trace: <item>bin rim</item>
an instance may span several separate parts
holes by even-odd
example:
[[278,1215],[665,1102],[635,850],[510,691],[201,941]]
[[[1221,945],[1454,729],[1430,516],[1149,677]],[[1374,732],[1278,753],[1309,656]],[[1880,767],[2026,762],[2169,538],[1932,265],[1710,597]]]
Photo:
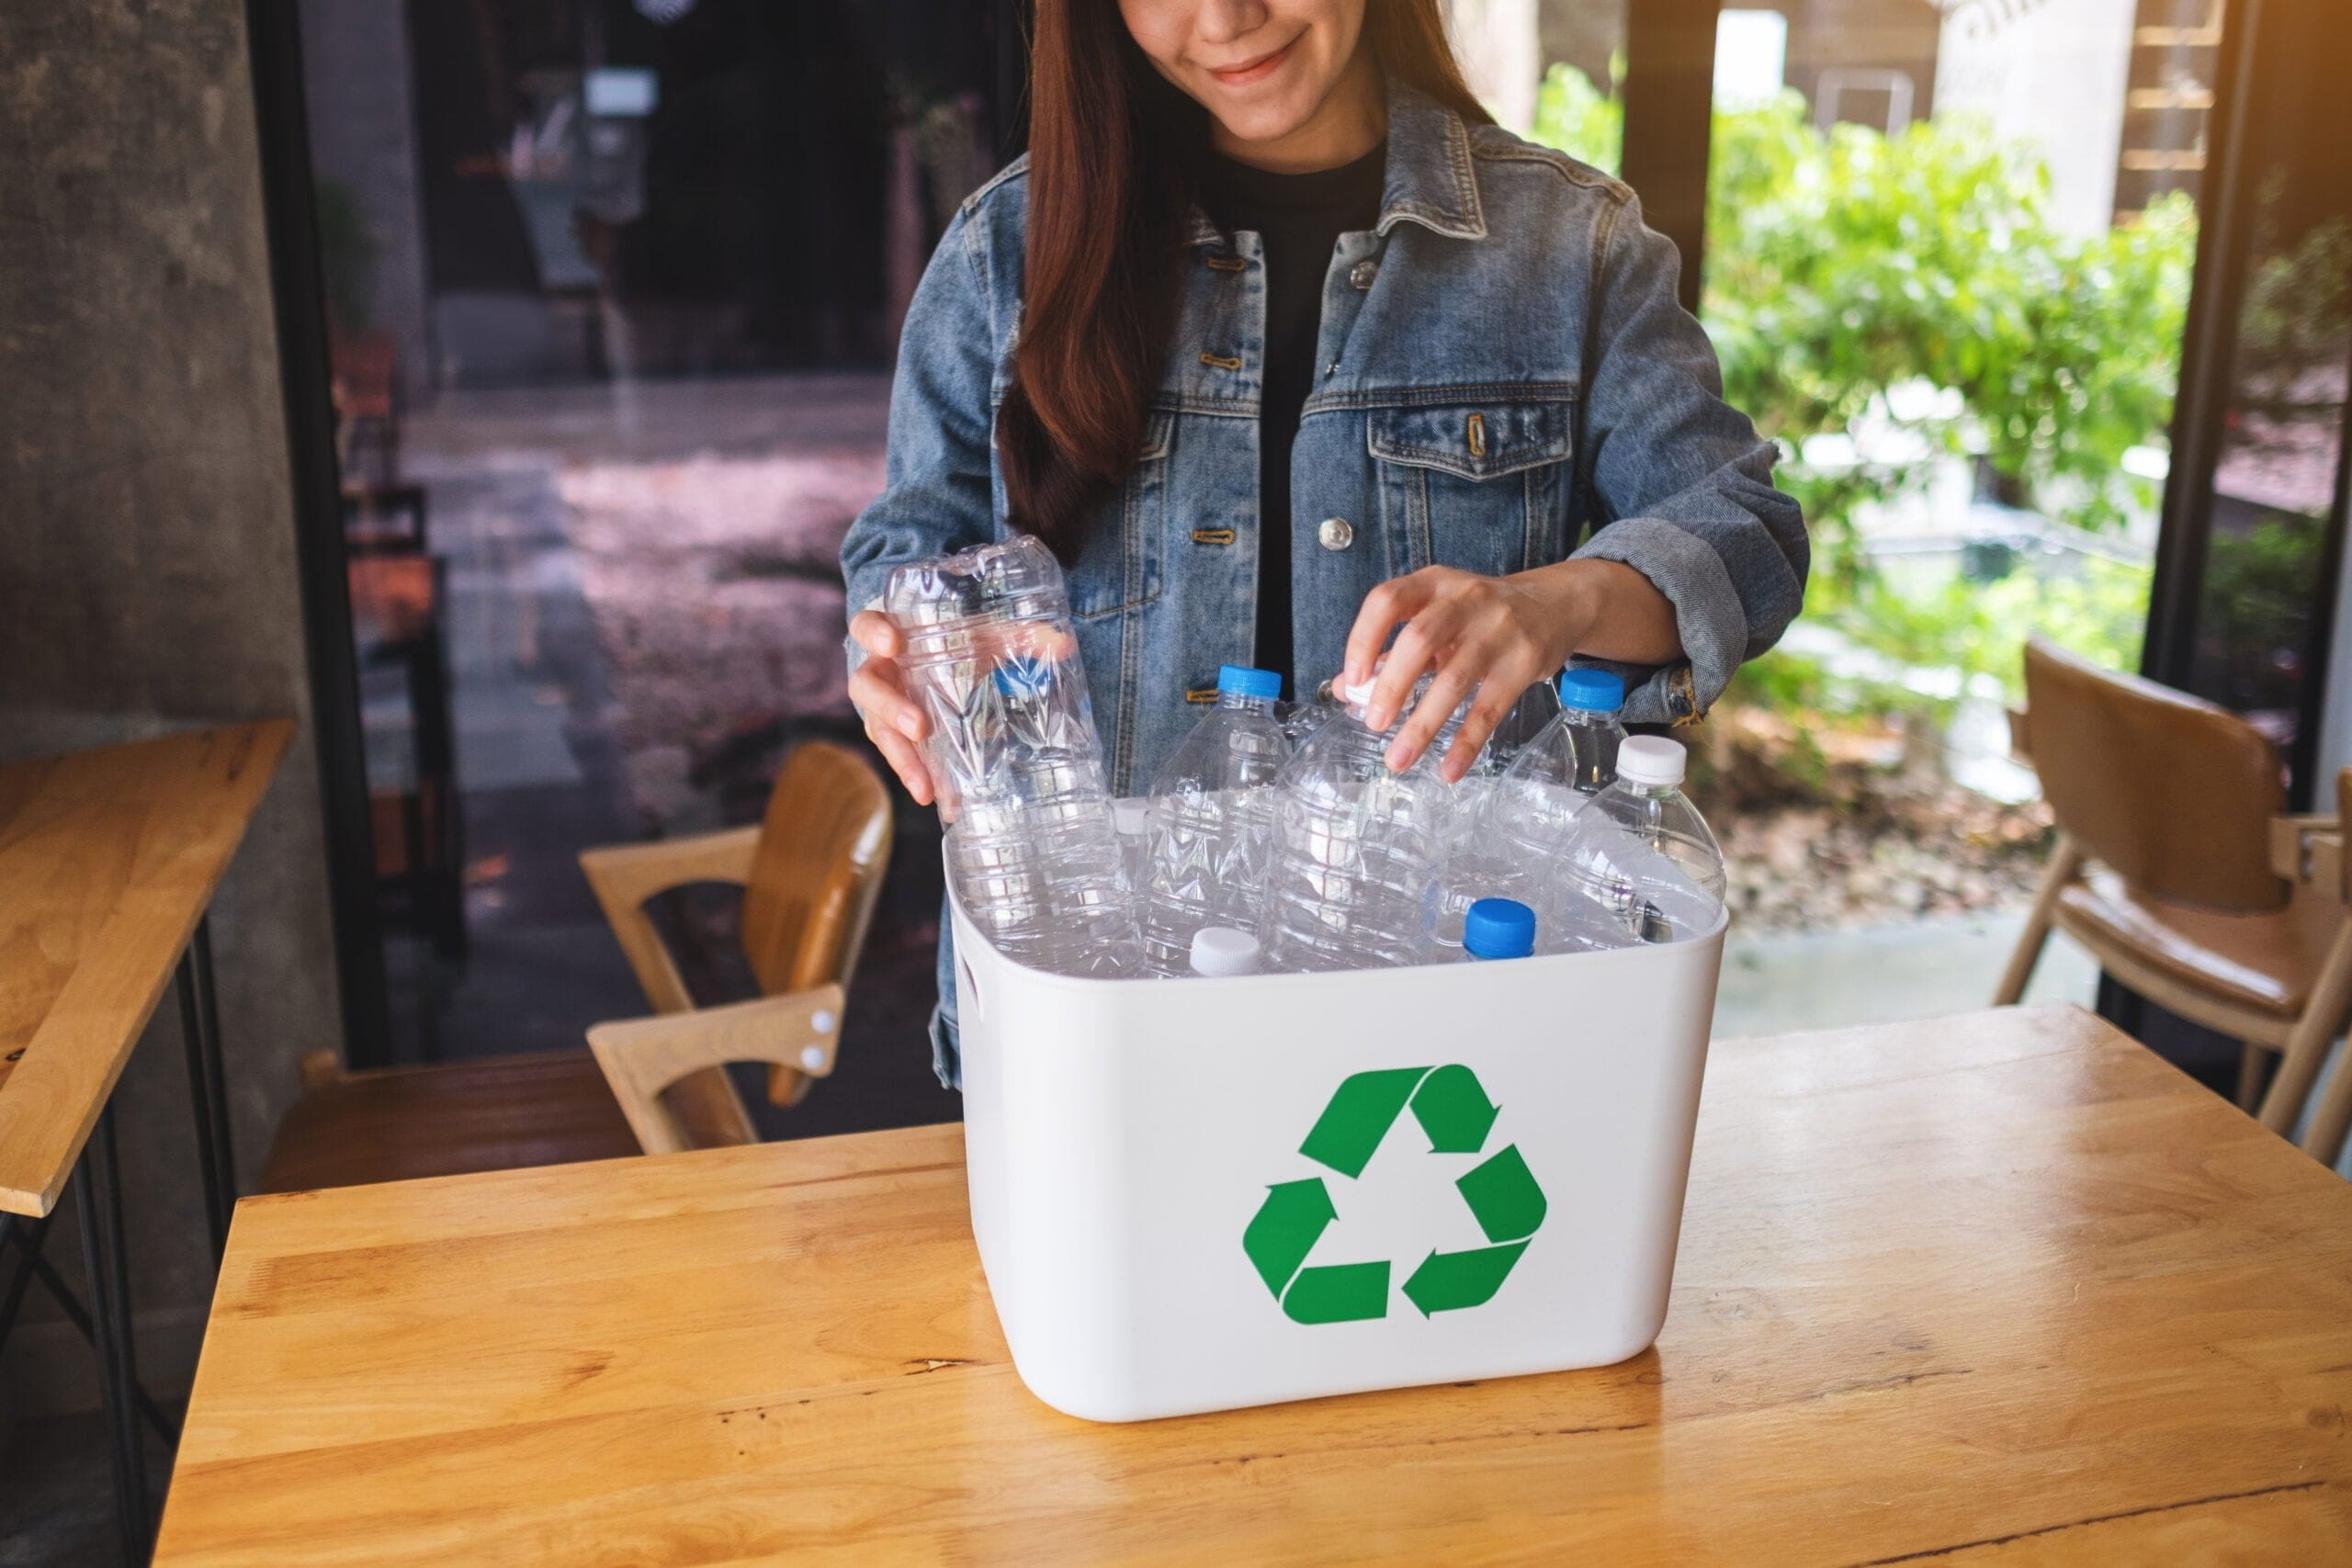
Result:
[[[1034,966],[995,947],[973,924],[951,874],[946,878],[946,893],[958,925],[963,928],[956,939],[960,946],[967,931],[999,962],[1049,987],[1082,995],[1136,983],[1137,976],[1112,977],[1070,976]],[[1422,970],[1453,967],[1446,962],[1367,968],[1298,972],[1284,971],[1227,976],[1189,976],[1188,987],[1263,987],[1272,982],[1306,983],[1345,975],[1368,983],[1390,984],[1385,976],[1411,976]],[[1641,951],[1665,951],[1719,942],[1729,929],[1729,908],[1722,904],[1707,931],[1679,942],[1644,944],[1577,953],[1542,953],[1502,962],[1547,965]],[[944,864],[944,837],[943,833],[943,869]]]

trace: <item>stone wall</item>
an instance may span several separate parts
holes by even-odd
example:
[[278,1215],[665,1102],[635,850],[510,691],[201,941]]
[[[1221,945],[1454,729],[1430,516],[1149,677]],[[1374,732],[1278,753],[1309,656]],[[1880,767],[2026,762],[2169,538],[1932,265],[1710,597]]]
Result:
[[[235,717],[309,714],[300,598],[246,42],[239,0],[94,0],[85,5],[0,6],[0,756],[17,757]],[[298,738],[217,900],[213,926],[236,1154],[249,1186],[277,1118],[292,1097],[300,1052],[340,1043],[316,772],[307,727]],[[211,1282],[175,1010],[167,998],[127,1071],[117,1102],[143,1371],[158,1391],[186,1386]],[[94,1402],[87,1355],[37,1291],[0,1378],[20,1409]],[[69,1213],[50,1249],[62,1266],[79,1263]]]

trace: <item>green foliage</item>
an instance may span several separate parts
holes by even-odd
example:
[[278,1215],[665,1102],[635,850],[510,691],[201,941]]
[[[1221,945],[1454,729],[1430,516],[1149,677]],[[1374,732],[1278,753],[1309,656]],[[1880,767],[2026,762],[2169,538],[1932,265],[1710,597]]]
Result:
[[[2021,649],[2028,637],[2039,636],[2112,669],[2136,669],[2140,656],[2152,573],[2145,568],[2085,556],[2075,574],[2041,576],[2023,570],[1990,583],[1957,580],[1910,591],[1882,584],[1867,599],[1867,612],[1836,615],[1839,630],[1864,653],[1879,657],[1887,671],[1905,671],[1925,664],[1952,671],[1967,680],[1988,676],[1999,682],[2007,701],[2022,700]],[[1781,648],[1741,668],[1727,701],[1749,703],[1828,723],[1845,723],[1905,713],[1947,719],[1955,699],[1951,693],[1922,692],[1885,675],[1833,673],[1821,659]]]
[[1560,151],[1614,175],[1621,169],[1623,130],[1622,99],[1603,96],[1581,71],[1562,62],[1552,66],[1540,88],[1530,139]]
[[[2090,530],[2111,528],[2155,505],[2154,486],[2122,466],[2132,447],[2163,444],[2170,419],[2196,235],[2193,205],[2177,194],[2160,200],[2136,221],[2086,239],[2059,231],[2049,216],[2049,176],[2036,158],[1965,116],[1916,122],[1892,137],[1857,125],[1815,128],[1801,96],[1787,92],[1764,104],[1718,110],[1713,120],[1702,319],[1723,362],[1727,397],[1792,455],[1780,479],[1805,505],[1815,549],[1807,615],[1899,667],[1930,665],[2015,681],[2020,642],[2035,631],[2124,668],[2135,662],[2149,576],[2146,570],[2088,558],[2080,576],[1899,587],[1874,568],[1854,535],[1857,515],[1918,487],[1954,457],[1982,457],[2015,501]],[[1533,137],[1607,170],[1618,166],[1623,107],[1570,66],[1554,66],[1540,93]],[[1863,680],[1833,681],[1813,660],[1776,653],[1741,675],[1749,698],[1829,714],[1917,707],[1919,698]],[[1817,436],[1858,436],[1863,457],[1806,462]]]

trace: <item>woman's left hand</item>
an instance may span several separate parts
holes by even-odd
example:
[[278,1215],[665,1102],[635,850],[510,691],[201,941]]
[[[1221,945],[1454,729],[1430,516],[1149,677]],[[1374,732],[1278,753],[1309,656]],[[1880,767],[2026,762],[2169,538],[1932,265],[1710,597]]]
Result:
[[[1475,690],[1476,694],[1442,766],[1442,777],[1457,783],[1528,684],[1558,670],[1577,652],[1644,662],[1664,662],[1681,654],[1672,606],[1642,573],[1621,563],[1588,558],[1497,578],[1437,565],[1380,584],[1368,594],[1348,638],[1342,686],[1375,681],[1365,718],[1375,730],[1394,724],[1421,674],[1435,670],[1433,685],[1391,743],[1385,761],[1393,771],[1412,766],[1445,720]],[[1404,626],[1374,676],[1382,644],[1400,621]]]

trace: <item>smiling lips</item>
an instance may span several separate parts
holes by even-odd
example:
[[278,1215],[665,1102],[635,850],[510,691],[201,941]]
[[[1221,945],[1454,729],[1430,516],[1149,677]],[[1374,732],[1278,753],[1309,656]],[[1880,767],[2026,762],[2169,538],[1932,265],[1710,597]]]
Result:
[[1263,80],[1280,67],[1298,39],[1295,39],[1278,49],[1238,66],[1223,69],[1211,69],[1209,73],[1220,85],[1230,86],[1243,86]]

